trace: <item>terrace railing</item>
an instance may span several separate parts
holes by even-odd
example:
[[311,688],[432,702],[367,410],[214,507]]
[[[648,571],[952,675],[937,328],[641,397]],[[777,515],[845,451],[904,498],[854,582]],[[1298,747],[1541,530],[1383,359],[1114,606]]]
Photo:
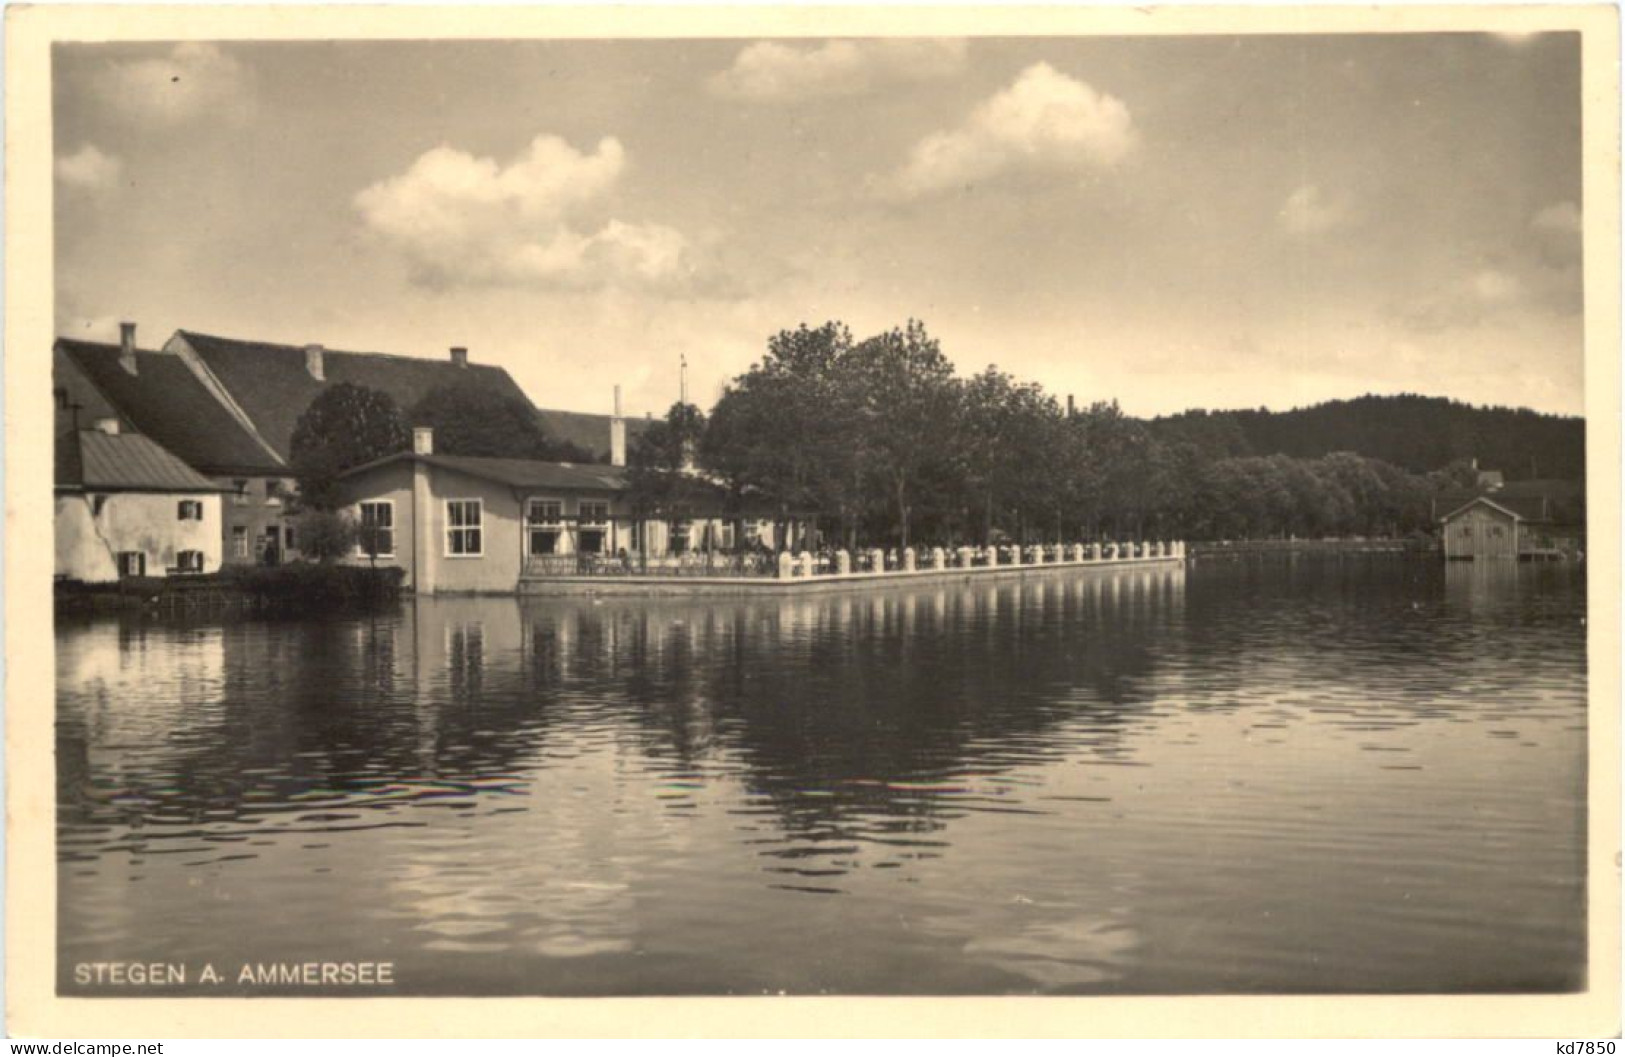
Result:
[[1185,543],[1149,541],[1016,546],[907,549],[777,553],[693,553],[652,558],[638,554],[607,555],[593,554],[531,556],[526,563],[525,576],[532,578],[583,577],[734,578],[788,579],[1054,565],[1128,560],[1184,559]]

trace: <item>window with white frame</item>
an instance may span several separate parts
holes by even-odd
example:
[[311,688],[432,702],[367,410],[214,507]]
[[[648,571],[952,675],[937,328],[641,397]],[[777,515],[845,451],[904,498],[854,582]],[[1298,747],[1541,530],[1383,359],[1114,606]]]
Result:
[[232,527],[232,553],[235,558],[247,558],[249,554],[247,527],[238,525]]
[[203,505],[201,501],[193,500],[180,500],[177,505],[177,514],[178,520],[186,521],[188,520],[203,521]]
[[118,553],[117,561],[119,576],[124,577],[139,577],[145,575],[145,554],[141,552],[127,551]]
[[558,550],[558,541],[563,525],[563,504],[560,500],[530,498],[526,506],[527,546],[530,554],[537,555],[555,554]]
[[203,552],[196,550],[184,550],[177,553],[177,571],[182,574],[201,574],[204,569],[204,557]]
[[394,505],[392,500],[376,500],[359,502],[358,552],[363,556],[391,558],[395,557],[395,538]]
[[579,547],[582,552],[592,554],[603,553],[607,548],[607,528],[609,521],[609,503],[602,501],[592,501],[584,500],[579,503]]
[[483,519],[482,500],[476,499],[446,500],[446,555],[451,556],[478,557],[483,555]]
[[247,505],[249,501],[249,481],[246,479],[234,479],[232,500],[234,505]]
[[275,479],[266,480],[265,487],[267,505],[281,505],[285,494],[283,482]]

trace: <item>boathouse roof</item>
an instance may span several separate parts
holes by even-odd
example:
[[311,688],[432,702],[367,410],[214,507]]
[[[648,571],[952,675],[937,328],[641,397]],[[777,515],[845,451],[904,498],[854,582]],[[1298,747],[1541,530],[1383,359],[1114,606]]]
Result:
[[1584,488],[1579,482],[1556,479],[1533,479],[1509,482],[1492,488],[1465,489],[1443,492],[1437,497],[1434,508],[1441,520],[1453,516],[1480,498],[1490,501],[1495,507],[1530,522],[1561,524],[1577,524],[1584,521]]

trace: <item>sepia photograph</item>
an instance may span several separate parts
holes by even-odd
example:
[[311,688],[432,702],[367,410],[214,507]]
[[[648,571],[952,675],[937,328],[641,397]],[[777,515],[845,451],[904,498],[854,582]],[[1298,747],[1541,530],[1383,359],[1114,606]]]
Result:
[[38,671],[26,741],[8,692],[12,945],[37,939],[27,971],[61,1034],[89,998],[221,1017],[232,999],[318,999],[337,1018],[371,998],[1363,998],[1580,1002],[1618,1033],[1618,393],[1617,70],[1617,13],[1556,7],[1506,20],[1470,7],[1443,21],[1135,15],[1101,22],[911,17],[829,31],[803,21],[539,23],[492,10],[471,30],[351,33],[159,23],[32,36],[39,129],[7,157],[38,156],[39,311],[8,329],[9,467],[38,531],[37,579],[7,579],[8,661]]

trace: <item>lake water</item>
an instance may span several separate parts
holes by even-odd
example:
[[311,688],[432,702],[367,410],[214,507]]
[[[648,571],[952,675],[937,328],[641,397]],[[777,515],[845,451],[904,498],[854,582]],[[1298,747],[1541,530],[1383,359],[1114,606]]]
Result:
[[372,619],[194,624],[124,618],[58,628],[59,989],[70,994],[132,991],[76,984],[76,963],[160,961],[188,966],[187,991],[206,962],[227,978],[209,994],[239,993],[232,977],[243,962],[392,961],[395,994],[1452,992],[1583,987],[1586,686],[1583,569],[1337,556],[1239,560],[757,600],[430,599]]

